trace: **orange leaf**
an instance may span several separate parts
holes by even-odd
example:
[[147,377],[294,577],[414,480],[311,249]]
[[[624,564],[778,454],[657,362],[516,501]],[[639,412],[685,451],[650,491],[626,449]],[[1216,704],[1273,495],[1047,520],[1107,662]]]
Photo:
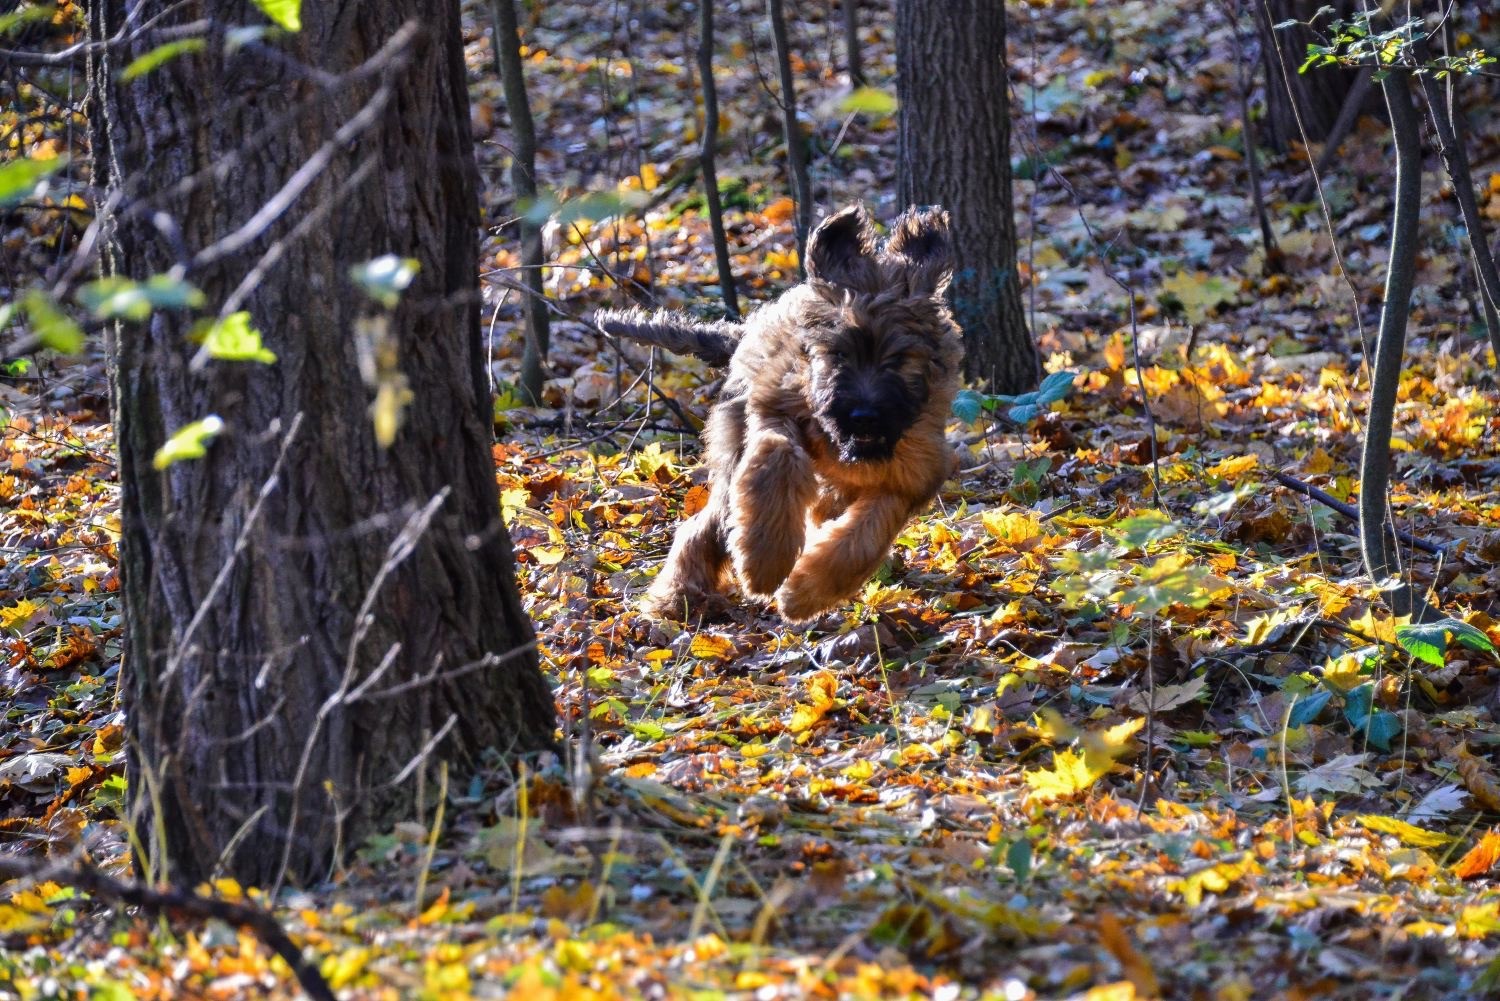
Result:
[[783,196],[769,203],[763,210],[763,215],[768,222],[775,223],[785,222],[791,218],[794,212],[794,203],[790,197]]
[[1483,836],[1479,842],[1452,867],[1453,873],[1460,878],[1469,878],[1489,872],[1500,858],[1500,830],[1492,830]]
[[699,633],[692,638],[689,647],[689,652],[692,656],[704,659],[728,660],[736,656],[736,650],[732,642],[724,636],[708,633]]
[[706,507],[710,494],[708,487],[701,485],[696,485],[689,489],[682,502],[682,516],[691,517]]
[[1480,805],[1491,811],[1500,811],[1500,785],[1490,773],[1484,760],[1471,754],[1468,750],[1466,744],[1460,743],[1455,754],[1457,761],[1456,769],[1464,783],[1465,787]]
[[1104,911],[1098,920],[1098,931],[1101,942],[1120,964],[1122,971],[1134,987],[1137,996],[1145,998],[1157,997],[1161,995],[1160,985],[1149,960],[1137,950],[1121,923],[1113,914]]

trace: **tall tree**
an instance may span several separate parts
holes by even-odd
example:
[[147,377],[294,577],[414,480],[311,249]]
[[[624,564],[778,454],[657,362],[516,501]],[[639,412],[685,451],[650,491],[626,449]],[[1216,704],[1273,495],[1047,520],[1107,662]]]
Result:
[[[196,283],[225,315],[244,310],[277,360],[270,365],[207,358],[189,317],[164,312],[112,331],[111,362],[122,499],[121,571],[125,612],[130,814],[154,872],[190,882],[220,870],[259,885],[324,878],[337,850],[414,813],[413,778],[439,757],[465,767],[490,748],[519,753],[551,746],[554,712],[514,583],[512,550],[499,515],[476,289],[478,212],[458,0],[379,0],[357,6],[303,4],[300,30],[253,36],[233,29],[266,23],[256,2],[228,0],[205,11],[185,6],[122,45],[90,48],[96,181],[110,192],[105,273],[138,280],[170,272]],[[351,267],[387,255],[420,263],[403,297],[379,305],[351,277]],[[175,431],[212,413],[225,428],[200,458],[154,469],[153,459]],[[102,0],[87,7],[95,41],[140,21],[133,0]],[[120,70],[166,41],[200,33],[204,44],[141,75]]]
[[517,226],[520,242],[522,271],[520,279],[525,295],[523,306],[525,339],[519,387],[524,398],[533,403],[540,403],[550,345],[550,316],[545,296],[542,267],[545,257],[542,229],[530,212],[537,196],[536,169],[537,138],[525,81],[518,20],[513,0],[491,0],[495,25],[494,48],[498,73],[501,79],[514,142],[510,175],[519,215]]
[[1040,362],[1027,328],[1017,272],[1011,176],[1009,104],[1005,50],[1004,5],[986,0],[950,0],[944,3],[898,0],[896,29],[899,112],[898,194],[901,204],[942,204],[951,214],[956,268],[948,299],[964,332],[966,374],[998,392],[1019,393],[1036,386]]

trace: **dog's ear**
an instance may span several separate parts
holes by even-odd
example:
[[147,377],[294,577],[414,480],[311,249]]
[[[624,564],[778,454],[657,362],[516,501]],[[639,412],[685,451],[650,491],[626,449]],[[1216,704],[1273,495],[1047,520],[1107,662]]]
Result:
[[896,220],[881,260],[888,270],[904,278],[912,295],[927,298],[939,296],[944,292],[952,276],[954,264],[948,212],[939,206],[911,207]]
[[817,226],[809,238],[806,247],[806,269],[808,276],[814,283],[857,292],[875,292],[881,277],[875,254],[875,232],[862,204],[854,204],[827,218]]

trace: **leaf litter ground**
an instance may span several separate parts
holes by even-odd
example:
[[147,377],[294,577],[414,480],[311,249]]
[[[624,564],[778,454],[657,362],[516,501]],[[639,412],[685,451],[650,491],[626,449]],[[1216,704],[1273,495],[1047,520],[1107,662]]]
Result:
[[[1265,277],[1244,174],[1233,35],[1218,11],[1133,3],[1069,8],[1011,7],[1018,158],[1023,274],[1048,369],[1080,371],[1070,396],[1032,425],[954,425],[965,466],[855,603],[802,630],[745,601],[727,619],[681,626],[643,621],[633,608],[680,519],[706,498],[693,431],[715,394],[713,371],[604,342],[578,319],[627,298],[711,310],[718,292],[706,224],[695,202],[693,91],[684,12],[548,4],[527,32],[529,84],[544,138],[539,173],[555,194],[548,285],[558,309],[547,408],[511,407],[519,321],[510,238],[487,242],[485,274],[504,429],[495,457],[503,504],[571,755],[514,777],[500,762],[462,787],[428,788],[421,814],[367,844],[326,885],[276,901],[277,914],[347,997],[969,996],[1474,997],[1500,981],[1495,693],[1500,541],[1496,380],[1472,312],[1472,278],[1451,233],[1452,205],[1430,170],[1418,301],[1400,406],[1394,511],[1405,529],[1451,547],[1444,559],[1409,553],[1412,579],[1435,588],[1447,628],[1413,635],[1370,598],[1350,524],[1274,479],[1287,473],[1350,501],[1365,387],[1360,335],[1374,330],[1386,231],[1389,154],[1378,124],[1365,122],[1328,187],[1344,269],[1336,268],[1321,214],[1284,203],[1306,167],[1294,154],[1266,165],[1285,273]],[[89,838],[106,866],[124,860],[113,471],[96,367],[46,364],[37,378],[7,380],[0,523],[5,730],[0,735],[0,827],[13,850],[44,857]],[[283,966],[246,932],[147,919],[87,904],[64,885],[11,883],[0,892],[0,988],[27,997],[283,996],[294,989]],[[736,272],[754,300],[772,298],[797,272],[762,22],[744,13],[720,23],[721,157]],[[895,121],[842,112],[836,25],[810,4],[794,26],[821,208],[860,198],[893,216]],[[492,220],[513,214],[501,180],[509,140],[484,26],[475,22],[469,50]],[[866,60],[878,86],[891,88],[890,11],[866,16]],[[1500,146],[1474,128],[1476,162],[1500,217]],[[1125,294],[1115,275],[1138,296],[1138,372]]]

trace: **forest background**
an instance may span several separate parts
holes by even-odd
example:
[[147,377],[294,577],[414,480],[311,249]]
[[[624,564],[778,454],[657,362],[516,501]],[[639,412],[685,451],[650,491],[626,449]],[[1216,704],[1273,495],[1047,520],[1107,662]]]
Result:
[[[697,163],[702,124],[694,7],[618,2],[518,6],[524,82],[537,127],[536,197],[520,200],[508,174],[516,148],[487,5],[464,5],[462,28],[481,178],[483,327],[496,396],[494,464],[525,606],[558,708],[564,751],[516,768],[495,758],[455,785],[434,769],[411,816],[352,848],[329,878],[273,893],[227,880],[144,889],[128,865],[117,480],[103,345],[85,303],[7,316],[1,501],[0,835],[11,880],[0,887],[0,988],[24,997],[282,996],[299,986],[277,948],[279,928],[309,963],[303,980],[350,997],[577,996],[1477,996],[1500,985],[1496,725],[1500,401],[1482,287],[1433,128],[1424,124],[1413,304],[1394,412],[1391,508],[1402,531],[1401,573],[1436,609],[1426,625],[1393,613],[1367,575],[1353,521],[1326,501],[1354,503],[1391,238],[1396,153],[1376,85],[1312,66],[1298,96],[1351,124],[1328,159],[1300,139],[1265,17],[1235,3],[1007,4],[1017,252],[1027,324],[1057,391],[1018,412],[975,395],[953,423],[963,465],[932,511],[908,525],[883,573],[847,608],[801,630],[748,602],[724,622],[645,622],[633,606],[681,515],[703,502],[695,434],[718,386],[712,369],[607,340],[587,321],[594,308],[636,301],[716,315],[723,295]],[[857,200],[886,222],[900,210],[893,4],[861,4],[858,43],[867,91],[852,86],[840,6],[806,1],[785,11],[815,217]],[[725,4],[717,15],[718,169],[731,268],[747,302],[766,301],[798,278],[796,219],[767,9]],[[13,303],[75,251],[95,211],[80,74],[16,59],[5,80],[4,286]],[[1479,61],[1449,76],[1481,218],[1500,225],[1500,153],[1491,68]],[[523,391],[527,277],[537,276],[552,326],[539,402]],[[57,53],[82,37],[77,7],[6,23],[16,48]],[[1439,32],[1457,53],[1500,48],[1492,16],[1456,6]],[[524,267],[517,217],[536,223],[547,269]]]

